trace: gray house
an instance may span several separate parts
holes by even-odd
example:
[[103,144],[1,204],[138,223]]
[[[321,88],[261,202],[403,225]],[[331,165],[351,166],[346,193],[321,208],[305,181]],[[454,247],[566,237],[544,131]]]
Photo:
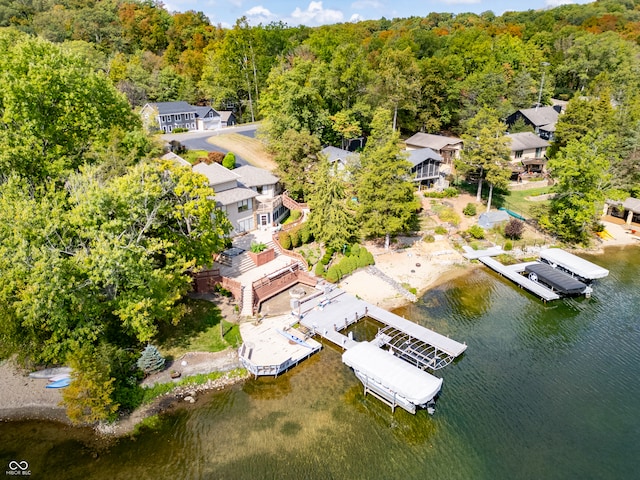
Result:
[[519,110],[507,117],[506,122],[510,128],[517,120],[522,119],[525,124],[533,128],[536,135],[543,139],[551,141],[555,133],[557,121],[561,111],[561,105],[523,109]]
[[422,149],[407,150],[406,152],[408,161],[412,164],[410,179],[415,182],[420,186],[424,185],[428,188],[436,186],[443,187],[442,183],[444,179],[440,171],[440,167],[443,161],[443,157],[430,148],[420,148]]
[[170,133],[177,128],[192,130],[210,130],[219,128],[221,125],[220,114],[211,107],[206,106],[202,107],[197,106],[193,106],[186,102],[182,101],[175,102],[166,102],[148,103],[143,106],[140,113],[143,123],[148,130],[158,130],[164,133]]

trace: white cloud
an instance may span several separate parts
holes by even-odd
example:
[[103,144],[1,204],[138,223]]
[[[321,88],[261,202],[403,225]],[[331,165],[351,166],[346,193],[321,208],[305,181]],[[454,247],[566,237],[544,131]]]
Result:
[[324,9],[322,1],[311,1],[306,10],[301,10],[299,6],[292,12],[289,19],[287,19],[287,23],[294,25],[304,24],[305,25],[312,26],[326,24],[338,23],[343,21],[344,17],[343,13],[338,10],[328,9]]
[[465,4],[475,4],[480,3],[480,0],[444,0],[445,5],[446,4],[452,5]]
[[545,4],[548,8],[552,8],[557,7],[561,5],[571,4],[575,3],[574,1],[570,0],[545,0]]
[[364,19],[360,14],[356,13],[353,13],[348,22],[355,23],[365,20]]
[[268,23],[276,19],[276,15],[271,12],[266,8],[260,5],[252,8],[245,12],[248,22],[252,25],[256,25],[260,23]]

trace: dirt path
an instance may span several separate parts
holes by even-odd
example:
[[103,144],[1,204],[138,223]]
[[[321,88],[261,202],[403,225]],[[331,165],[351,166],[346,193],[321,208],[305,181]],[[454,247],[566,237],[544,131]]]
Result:
[[260,140],[236,133],[230,133],[208,138],[206,142],[230,151],[241,157],[254,166],[272,171],[276,169],[277,165],[273,159],[273,155],[267,152],[265,146]]

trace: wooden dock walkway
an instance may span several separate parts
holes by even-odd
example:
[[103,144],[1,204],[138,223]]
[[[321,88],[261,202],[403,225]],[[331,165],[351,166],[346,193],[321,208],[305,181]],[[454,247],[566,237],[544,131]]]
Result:
[[521,287],[536,295],[545,301],[557,300],[561,297],[550,289],[520,274],[524,269],[528,263],[523,263],[515,265],[506,266],[489,256],[481,256],[476,258],[484,264],[501,275],[507,278]]

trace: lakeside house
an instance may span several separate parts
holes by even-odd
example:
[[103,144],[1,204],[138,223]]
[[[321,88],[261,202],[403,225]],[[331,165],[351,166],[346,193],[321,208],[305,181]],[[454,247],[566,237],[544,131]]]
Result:
[[442,166],[447,166],[446,170],[450,173],[454,160],[460,158],[460,153],[463,148],[463,140],[459,138],[418,132],[404,141],[407,151],[429,148],[440,156]]
[[355,164],[359,163],[360,158],[360,154],[332,146],[327,146],[321,150],[321,154],[327,157],[328,161],[333,165],[337,164],[336,168],[338,172],[343,172],[347,171],[348,167],[352,166]]
[[562,107],[561,105],[556,105],[552,106],[537,107],[526,109],[521,109],[506,117],[506,124],[511,128],[518,120],[522,119],[526,125],[532,127],[536,135],[545,140],[552,141],[555,133],[557,123]]
[[407,159],[412,165],[410,172],[410,179],[417,184],[420,190],[424,185],[427,188],[435,188],[442,189],[449,185],[445,178],[445,172],[442,172],[440,167],[443,162],[443,157],[430,148],[421,148],[421,149],[406,150]]
[[[285,218],[290,210],[284,205],[281,185],[278,177],[267,170],[248,165],[240,167],[234,170],[229,170],[221,165],[216,163],[209,164],[202,162],[192,166],[193,171],[207,176],[209,186],[215,190],[215,200],[218,207],[225,212],[233,228],[231,236],[237,235],[260,228],[265,228],[269,227]],[[170,160],[182,166],[191,166],[187,161],[172,151],[162,156],[162,160]]]
[[639,227],[635,230],[640,231],[640,199],[629,197],[623,201],[608,200],[605,202],[603,215],[611,218],[607,219],[616,223],[624,223],[630,227]]
[[523,173],[534,174],[544,174],[547,161],[546,154],[546,150],[550,143],[531,132],[522,132],[520,133],[506,134],[510,141],[510,161],[514,175],[518,175]]

